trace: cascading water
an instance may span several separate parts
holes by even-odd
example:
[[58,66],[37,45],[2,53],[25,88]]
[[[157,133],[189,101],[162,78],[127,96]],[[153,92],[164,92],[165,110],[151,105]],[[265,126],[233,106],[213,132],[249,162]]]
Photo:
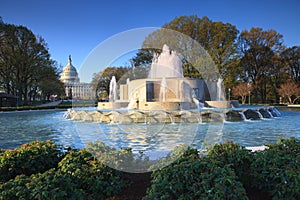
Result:
[[89,113],[87,112],[85,112],[85,114],[82,120],[83,121],[87,121],[85,120],[89,117]]
[[195,104],[196,105],[198,110],[202,109],[204,106],[204,104],[199,101],[196,97],[197,97],[194,90],[193,89],[192,100]]
[[263,119],[264,118],[262,114],[257,110],[254,111],[258,114],[258,115],[260,119]]
[[245,112],[239,112],[240,115],[244,122],[245,121],[247,120],[247,119],[244,113]]
[[272,119],[274,117],[272,113],[267,109],[266,110],[266,111],[270,116]]
[[193,101],[196,105],[198,110],[202,109],[204,106],[204,104],[199,102],[199,100],[197,98],[193,97],[192,98]]
[[220,101],[225,100],[225,96],[223,90],[222,89],[222,85],[223,79],[219,78],[218,77],[217,86],[217,99],[215,100]]
[[165,102],[166,100],[166,88],[167,86],[166,79],[167,78],[163,77],[161,82],[160,93],[159,98],[160,102]]
[[127,109],[134,109],[134,105],[135,106],[138,99],[138,93],[135,92],[130,99],[129,103],[127,107]]
[[109,102],[115,102],[116,100],[116,88],[117,90],[116,86],[117,88],[116,80],[115,76],[112,76],[112,78],[110,82],[109,93]]
[[150,71],[148,75],[148,78],[164,78],[162,77],[169,78],[184,78],[183,74],[182,63],[180,56],[176,51],[170,51],[170,48],[165,44],[163,47],[161,54],[158,57],[158,54],[154,54],[152,61],[151,67]]
[[70,119],[70,113],[67,111],[66,111],[63,116],[64,119]]
[[[274,117],[279,117],[281,116],[281,114],[278,110],[277,108],[273,107],[270,108],[272,112],[271,112]],[[274,116],[274,115],[275,115],[276,116]]]

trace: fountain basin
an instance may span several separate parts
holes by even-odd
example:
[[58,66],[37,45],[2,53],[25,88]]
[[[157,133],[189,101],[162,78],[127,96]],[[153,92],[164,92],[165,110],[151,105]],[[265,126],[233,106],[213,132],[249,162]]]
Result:
[[280,112],[274,107],[268,107],[264,108],[260,108],[254,109],[250,108],[244,109],[214,109],[192,110],[176,110],[172,111],[168,110],[153,109],[149,110],[116,110],[110,111],[106,110],[88,111],[68,109],[68,114],[65,114],[66,118],[75,120],[84,121],[104,123],[126,124],[131,123],[191,123],[214,122],[220,122],[229,121],[233,122],[238,121],[253,120],[257,120],[265,118],[271,118],[280,116]]
[[128,106],[129,102],[98,102],[98,109],[101,110],[114,110],[118,109],[125,108]]
[[204,103],[205,107],[220,108],[230,108],[234,107],[235,108],[239,107],[239,103],[238,100],[234,100],[228,101],[222,100],[224,101],[205,101]]
[[[97,106],[99,110],[117,110],[122,109],[133,110],[139,110],[143,111],[154,110],[164,110],[168,111],[181,110],[188,110],[195,109],[197,108],[195,104],[190,102],[177,102],[179,101],[171,102],[145,102],[133,101],[135,102],[130,102],[132,103],[126,102],[98,102],[98,106]],[[130,105],[130,109],[127,108],[130,103]]]

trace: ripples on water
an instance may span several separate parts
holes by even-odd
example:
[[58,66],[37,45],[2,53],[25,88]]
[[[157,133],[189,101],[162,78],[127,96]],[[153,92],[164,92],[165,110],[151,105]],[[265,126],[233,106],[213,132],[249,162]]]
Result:
[[77,148],[83,148],[87,142],[92,142],[99,140],[110,146],[118,148],[131,148],[135,151],[168,151],[179,144],[190,144],[201,149],[203,141],[208,139],[214,142],[223,142],[229,140],[244,146],[255,146],[275,142],[281,137],[293,137],[300,138],[300,112],[282,112],[282,117],[269,119],[251,121],[235,122],[226,122],[223,124],[214,124],[206,123],[198,124],[192,123],[148,125],[148,124],[119,125],[113,124],[103,124],[84,122],[79,122],[63,119],[64,111],[28,111],[20,112],[14,112],[0,113],[0,148],[14,148],[33,140],[52,140],[65,146],[71,146]]

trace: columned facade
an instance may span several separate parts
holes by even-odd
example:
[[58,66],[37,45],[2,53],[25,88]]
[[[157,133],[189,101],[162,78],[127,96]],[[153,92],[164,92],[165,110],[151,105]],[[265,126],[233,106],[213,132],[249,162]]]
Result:
[[72,65],[72,60],[70,55],[69,57],[68,64],[65,66],[62,72],[60,80],[64,83],[66,96],[73,99],[92,99],[93,97],[90,85],[89,83],[80,82],[76,68]]

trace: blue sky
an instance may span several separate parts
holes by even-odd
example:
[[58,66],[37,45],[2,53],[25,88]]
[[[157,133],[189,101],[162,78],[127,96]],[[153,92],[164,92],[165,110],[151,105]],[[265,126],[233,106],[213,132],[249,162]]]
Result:
[[[291,46],[300,45],[300,4],[298,0],[253,0],[249,1],[239,0],[155,0],[148,1],[138,0],[127,1],[121,0],[100,1],[51,0],[0,0],[0,15],[6,23],[10,23],[18,25],[24,25],[31,29],[34,33],[42,36],[48,44],[49,50],[53,59],[64,66],[67,63],[68,55],[72,55],[73,63],[79,70],[92,50],[98,45],[112,36],[131,29],[146,27],[159,27],[175,18],[176,16],[187,15],[196,15],[199,17],[205,16],[214,21],[218,21],[227,22],[237,26],[240,31],[245,29],[249,30],[252,27],[260,27],[266,30],[273,29],[282,34],[286,46],[291,47]],[[98,72],[105,67],[100,64]],[[126,63],[123,59],[119,64]],[[82,79],[89,81],[87,77]]]

